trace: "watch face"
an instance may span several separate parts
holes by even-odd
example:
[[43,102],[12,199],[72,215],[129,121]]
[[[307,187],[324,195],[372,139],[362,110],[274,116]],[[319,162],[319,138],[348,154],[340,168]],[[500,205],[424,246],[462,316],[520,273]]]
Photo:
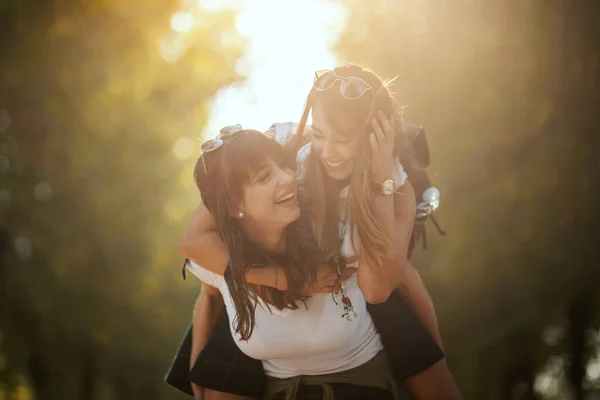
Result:
[[384,181],[382,185],[382,193],[387,196],[387,195],[391,195],[395,190],[395,183],[391,180],[387,179],[389,180]]

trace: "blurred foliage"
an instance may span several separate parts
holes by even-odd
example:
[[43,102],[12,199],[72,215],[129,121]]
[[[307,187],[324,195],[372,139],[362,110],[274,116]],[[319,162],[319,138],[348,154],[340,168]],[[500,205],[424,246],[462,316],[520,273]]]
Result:
[[[6,390],[23,399],[28,386],[38,399],[140,399],[179,398],[162,380],[179,339],[186,328],[198,285],[183,285],[178,274],[177,240],[189,213],[198,200],[197,191],[189,184],[200,135],[207,118],[208,104],[218,90],[239,80],[234,68],[245,44],[235,30],[235,15],[228,12],[207,12],[178,6],[177,2],[156,0],[34,1],[0,1],[0,240],[2,247],[0,270],[0,398]],[[186,33],[171,30],[168,19],[177,11],[190,12],[196,25]]]
[[[207,104],[219,89],[239,80],[234,67],[245,45],[234,29],[235,14],[208,12],[166,1],[150,0],[45,0],[0,1],[0,349],[0,398],[16,399],[156,399],[181,398],[161,380],[189,319],[197,285],[183,285],[174,270],[180,262],[175,245],[189,212],[199,199],[190,183],[197,141],[208,114]],[[582,399],[600,389],[600,314],[598,234],[599,139],[597,113],[600,96],[599,30],[593,1],[541,0],[495,2],[410,0],[333,0],[348,6],[348,24],[335,48],[342,58],[369,66],[385,77],[401,75],[394,87],[410,121],[426,125],[432,152],[431,176],[443,194],[439,220],[450,233],[443,240],[430,233],[430,251],[418,252],[415,260],[434,298],[450,363],[467,399]],[[168,26],[172,13],[189,10],[196,21],[190,32],[175,31]]]
[[481,2],[464,0],[445,2],[426,0],[386,1],[337,0],[349,7],[348,23],[335,48],[342,59],[362,64],[387,77],[401,76],[394,86],[400,104],[407,104],[407,120],[425,125],[432,152],[431,176],[443,194],[439,219],[450,235],[440,240],[431,232],[430,251],[419,252],[415,263],[421,270],[436,305],[451,366],[467,399],[583,398],[600,389],[600,339],[590,339],[600,326],[598,203],[600,134],[597,119],[600,96],[600,32],[595,1],[542,0]]

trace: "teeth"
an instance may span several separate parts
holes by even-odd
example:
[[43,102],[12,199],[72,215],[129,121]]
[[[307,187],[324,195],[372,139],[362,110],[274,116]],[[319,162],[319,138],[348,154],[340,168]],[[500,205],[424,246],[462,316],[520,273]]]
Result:
[[328,165],[332,166],[333,167],[337,167],[343,164],[343,162],[334,162],[326,161]]
[[294,194],[292,193],[289,194],[284,196],[280,198],[276,201],[276,203],[280,203],[291,199],[294,197]]

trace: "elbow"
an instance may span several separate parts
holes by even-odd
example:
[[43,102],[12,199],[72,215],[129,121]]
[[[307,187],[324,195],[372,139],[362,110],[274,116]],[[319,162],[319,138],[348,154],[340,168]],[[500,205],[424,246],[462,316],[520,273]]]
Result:
[[184,242],[180,242],[178,248],[178,254],[184,258],[189,258],[187,255],[187,246]]
[[192,246],[190,246],[190,242],[188,237],[189,236],[184,233],[181,237],[179,242],[178,249],[179,254],[183,257],[188,259],[192,259],[193,258],[191,252]]
[[380,304],[386,302],[392,293],[397,287],[393,282],[387,281],[387,283],[383,283],[373,287],[366,288],[366,290],[361,289],[365,298],[365,301],[370,304]]
[[[386,302],[393,291],[402,286],[406,281],[405,273],[406,269],[404,268],[394,268],[390,273],[380,279],[377,285],[362,285],[367,287],[360,287],[367,303],[372,304],[380,304]],[[399,266],[396,260],[396,267]]]
[[365,301],[370,304],[380,304],[386,302],[390,295],[391,295],[392,291],[381,289],[379,290],[375,291],[369,291],[363,292],[364,298],[365,296]]

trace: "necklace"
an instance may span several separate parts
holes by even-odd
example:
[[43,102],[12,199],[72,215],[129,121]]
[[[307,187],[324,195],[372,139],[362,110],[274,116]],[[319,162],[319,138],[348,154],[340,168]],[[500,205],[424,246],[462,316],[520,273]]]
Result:
[[[348,321],[353,321],[352,317],[357,318],[358,316],[348,295],[347,289],[346,285],[344,281],[340,281],[339,287],[334,294],[338,294],[339,291],[341,295],[341,300],[344,310],[344,312],[341,317],[344,318]],[[343,245],[346,234],[346,229],[348,220],[349,212],[349,193],[346,201],[343,224],[342,226],[339,246],[338,251],[333,256],[337,271],[338,277],[341,277],[340,264],[340,249]],[[337,303],[334,296],[332,296],[336,305]]]

